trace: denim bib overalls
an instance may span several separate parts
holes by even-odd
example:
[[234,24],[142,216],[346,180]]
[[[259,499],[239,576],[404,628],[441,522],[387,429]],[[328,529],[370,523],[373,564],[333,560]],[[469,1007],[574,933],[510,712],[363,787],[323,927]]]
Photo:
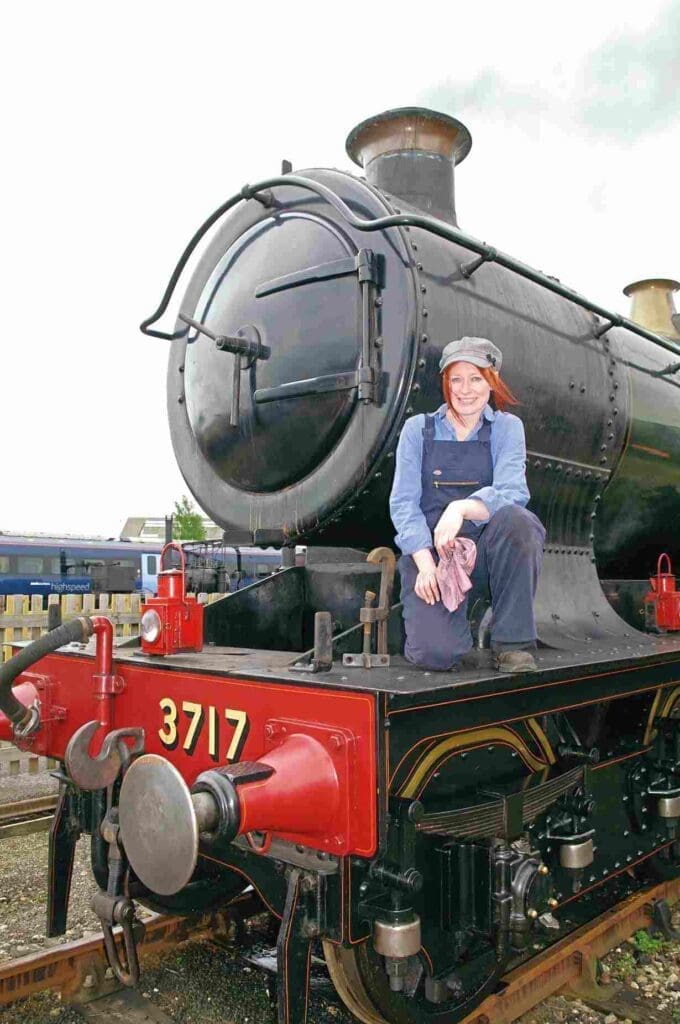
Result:
[[[493,485],[493,465],[490,446],[491,424],[485,418],[476,441],[455,442],[434,439],[434,415],[425,416],[421,478],[422,493],[420,505],[432,534],[447,504],[467,497],[482,487]],[[477,541],[482,529],[466,519],[459,534]]]
[[[533,602],[540,567],[545,530],[534,514],[517,505],[507,505],[498,510],[487,523],[476,524],[466,519],[459,535],[473,539],[477,545],[477,559],[472,582],[491,590],[493,613],[491,636],[492,647],[531,645],[536,637]],[[475,441],[435,440],[435,417],[429,414],[425,417],[421,471],[422,491],[420,505],[431,534],[446,508],[453,500],[460,500],[493,483],[493,462],[491,450],[491,423],[484,419]],[[399,559],[404,622],[406,634],[405,657],[419,666],[436,670],[451,669],[473,645],[467,617],[467,596],[455,612],[449,612],[440,601],[431,606],[417,596],[414,589],[418,571],[411,554]],[[439,558],[433,548],[435,562]]]

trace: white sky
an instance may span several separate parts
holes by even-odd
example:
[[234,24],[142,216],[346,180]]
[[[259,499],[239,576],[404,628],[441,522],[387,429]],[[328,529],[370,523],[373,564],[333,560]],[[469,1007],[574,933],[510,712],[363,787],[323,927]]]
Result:
[[164,515],[187,489],[175,465],[165,414],[166,343],[141,336],[137,324],[155,309],[177,257],[198,223],[243,184],[279,172],[283,156],[298,170],[311,166],[350,167],[343,141],[356,122],[390,107],[428,103],[464,120],[473,135],[473,150],[456,175],[459,226],[622,313],[629,312],[621,287],[643,276],[680,277],[677,181],[680,151],[680,3],[655,0],[573,0],[568,7],[530,0],[407,4],[379,2],[230,4],[208,0],[120,0],[114,3],[28,0],[4,5],[0,17],[3,160],[1,273],[4,332],[0,352],[1,435],[0,530],[117,535],[128,515]]

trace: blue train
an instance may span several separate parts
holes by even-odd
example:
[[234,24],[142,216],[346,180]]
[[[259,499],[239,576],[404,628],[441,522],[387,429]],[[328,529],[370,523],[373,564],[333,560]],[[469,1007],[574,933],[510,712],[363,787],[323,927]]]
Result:
[[[156,594],[161,545],[119,541],[103,541],[49,538],[34,538],[0,534],[0,595],[18,594],[119,593],[140,592],[146,594]],[[277,549],[226,547],[218,542],[188,542],[184,545],[187,562],[187,581],[189,590],[225,593],[239,589],[278,570],[281,565],[281,552]]]
[[137,591],[155,593],[161,546],[157,545],[115,541],[97,541],[0,535],[0,594],[78,594],[108,592],[123,593]]

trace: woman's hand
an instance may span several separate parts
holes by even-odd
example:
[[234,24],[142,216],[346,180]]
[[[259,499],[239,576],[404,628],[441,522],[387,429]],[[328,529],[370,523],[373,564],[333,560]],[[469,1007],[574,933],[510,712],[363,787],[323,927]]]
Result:
[[436,576],[436,567],[434,559],[429,549],[424,549],[413,554],[414,560],[418,569],[418,573],[414,588],[416,595],[428,604],[433,605],[440,600],[440,594]]
[[434,545],[441,559],[452,554],[455,540],[458,536],[466,519],[485,523],[489,518],[489,511],[483,502],[475,498],[471,498],[451,502],[444,511],[434,531]]
[[440,594],[436,574],[436,570],[419,571],[414,587],[416,595],[423,600],[429,605],[433,605],[440,600]]
[[464,521],[462,502],[452,502],[443,513],[434,531],[434,544],[440,558],[444,558],[452,554],[455,540],[461,531]]

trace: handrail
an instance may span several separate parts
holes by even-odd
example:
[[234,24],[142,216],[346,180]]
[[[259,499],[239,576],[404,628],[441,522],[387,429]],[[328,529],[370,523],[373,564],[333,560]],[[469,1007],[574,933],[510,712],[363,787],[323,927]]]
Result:
[[172,334],[149,329],[165,312],[180,276],[193,251],[209,229],[229,210],[243,200],[254,198],[266,206],[278,205],[270,190],[275,187],[295,187],[310,191],[326,201],[337,210],[351,226],[360,231],[379,231],[394,227],[415,227],[429,232],[477,253],[484,262],[493,262],[603,318],[608,322],[595,328],[596,336],[600,336],[615,326],[624,328],[679,356],[680,346],[593,302],[556,280],[444,222],[428,215],[400,213],[373,219],[364,219],[356,216],[339,196],[325,185],[297,175],[288,174],[266,179],[252,186],[246,185],[211,214],[195,233],[182,254],[171,276],[160,304],[152,316],[143,321],[140,327],[142,333],[167,340],[174,340],[186,335],[188,328]]

